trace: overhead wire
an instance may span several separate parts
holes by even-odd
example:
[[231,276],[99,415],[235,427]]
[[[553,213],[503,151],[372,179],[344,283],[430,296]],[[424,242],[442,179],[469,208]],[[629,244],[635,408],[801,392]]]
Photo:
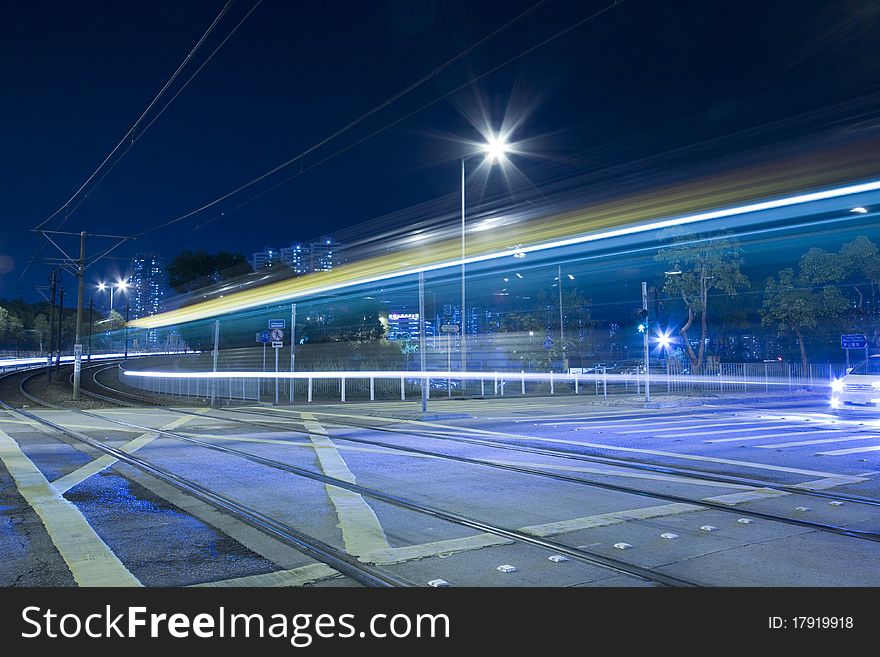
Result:
[[[42,227],[63,211],[67,210],[68,207],[99,173],[111,158],[130,137],[160,99],[174,82],[236,0],[227,0],[225,5],[172,75],[154,97],[143,112],[99,165],[86,180],[74,193],[70,198],[34,228],[36,230]],[[66,212],[62,222],[66,221],[73,212]]]
[[[197,208],[175,218],[138,233],[138,237],[177,223],[202,212],[247,189],[297,162],[301,162],[305,157],[358,125],[371,116],[382,110],[417,88],[472,52],[477,48],[518,22],[530,15],[546,4],[546,0],[541,0],[454,56],[425,75],[326,137],[301,152],[244,184]],[[302,169],[299,175],[314,166]],[[624,0],[616,0],[615,5]],[[398,121],[388,126],[395,125]],[[259,198],[260,194],[253,198]]]

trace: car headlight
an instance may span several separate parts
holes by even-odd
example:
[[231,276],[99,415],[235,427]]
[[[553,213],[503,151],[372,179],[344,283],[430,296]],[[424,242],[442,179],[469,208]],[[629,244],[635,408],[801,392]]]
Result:
[[[831,381],[831,389],[836,392],[842,391],[844,386],[842,380],[836,379]],[[876,384],[871,384],[875,385],[876,388]]]

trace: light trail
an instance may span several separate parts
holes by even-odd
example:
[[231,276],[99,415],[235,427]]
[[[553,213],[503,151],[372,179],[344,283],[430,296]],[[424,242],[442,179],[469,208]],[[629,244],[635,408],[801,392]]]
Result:
[[[459,239],[451,239],[432,244],[426,248],[415,247],[341,266],[333,270],[280,281],[132,321],[128,325],[134,328],[153,329],[211,318],[231,313],[315,296],[343,289],[452,267],[526,255],[537,252],[674,227],[695,224],[880,190],[880,180],[876,179],[866,182],[719,209],[675,216],[674,211],[713,204],[760,192],[766,197],[766,191],[792,185],[789,178],[768,181],[764,179],[723,181],[712,188],[693,185],[692,194],[687,193],[688,187],[676,189],[673,195],[635,197],[630,200],[611,202],[557,216],[516,225],[505,231],[484,231],[471,239],[472,255],[461,259]],[[801,183],[817,182],[807,175]],[[821,169],[812,176],[827,175],[827,171]],[[872,161],[869,166],[876,173],[876,166]]]

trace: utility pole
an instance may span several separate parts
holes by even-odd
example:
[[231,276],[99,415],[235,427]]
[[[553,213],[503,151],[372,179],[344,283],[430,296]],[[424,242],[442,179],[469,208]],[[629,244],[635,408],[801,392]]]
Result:
[[650,402],[649,363],[649,328],[650,324],[647,320],[648,299],[647,294],[647,283],[642,281],[642,308],[645,319],[645,328],[643,336],[645,367],[645,401]]
[[[466,270],[465,260],[466,254],[466,224],[465,201],[465,161],[463,157],[461,160],[461,329],[460,333],[461,337],[460,341],[461,369],[462,374],[466,371],[467,357],[467,331],[466,304],[465,300],[466,282],[465,276]],[[464,379],[462,379],[462,387],[464,390]]]
[[[290,329],[291,333],[290,342],[291,346],[290,357],[290,370],[291,374],[295,372],[295,359],[296,337],[296,315],[297,311],[295,302],[291,307],[291,325]],[[295,379],[291,377],[289,381],[289,403],[293,405],[294,399],[294,391]]]
[[129,339],[129,326],[128,328],[129,317],[130,303],[127,301],[125,311],[125,321],[126,323],[124,331],[125,331],[125,344],[124,359],[128,359]]
[[48,325],[49,331],[49,350],[47,360],[46,374],[49,382],[51,382],[51,366],[54,353],[55,342],[54,335],[54,321],[57,277],[57,271],[53,268],[50,278],[50,312]]
[[563,349],[564,339],[563,312],[562,280],[561,265],[558,265],[558,271],[559,303],[560,334],[560,348]]
[[84,282],[85,252],[85,248],[86,231],[80,232],[80,251],[79,260],[77,266],[77,276],[78,282],[75,337],[74,348],[73,398],[74,401],[79,400],[80,394],[81,361],[82,353],[82,332],[83,310]]
[[58,310],[57,335],[57,340],[56,344],[57,346],[55,367],[56,371],[60,367],[60,363],[62,347],[62,328],[63,310],[64,288],[63,289],[63,282],[60,288],[60,294]]
[[93,297],[91,295],[89,305],[89,327],[88,336],[87,359],[90,364],[91,358],[91,347],[93,320]]
[[420,362],[421,384],[421,406],[423,415],[427,412],[428,388],[428,381],[426,377],[426,347],[425,324],[424,272],[419,272],[418,284],[419,296],[419,342]]

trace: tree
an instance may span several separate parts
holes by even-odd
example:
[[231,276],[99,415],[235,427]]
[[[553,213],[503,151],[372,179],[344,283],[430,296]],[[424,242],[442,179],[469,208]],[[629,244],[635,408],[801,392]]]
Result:
[[[687,320],[679,330],[689,359],[694,369],[699,369],[703,363],[707,340],[709,312],[709,292],[714,289],[729,295],[735,295],[738,289],[750,287],[749,281],[741,271],[742,256],[738,241],[727,232],[709,235],[698,240],[680,230],[667,232],[664,237],[671,240],[671,245],[660,250],[655,259],[668,264],[676,274],[667,276],[663,291],[682,299],[687,310]],[[698,316],[701,330],[699,344],[696,354],[687,334]]]
[[50,332],[49,331],[49,325],[48,320],[45,314],[41,313],[34,318],[33,324],[33,328],[39,337],[39,342],[44,345],[48,345]]
[[214,254],[210,254],[206,251],[193,251],[185,250],[172,259],[168,264],[167,270],[171,287],[180,294],[192,291],[210,284],[237,277],[252,272],[252,268],[243,255],[229,252],[221,252]]
[[[840,317],[851,307],[838,288],[829,285],[815,291],[808,280],[816,271],[812,268],[818,254],[808,252],[801,260],[802,270],[800,276],[796,278],[793,270],[789,268],[780,271],[777,278],[769,277],[766,285],[763,305],[761,310],[762,324],[766,326],[775,326],[779,334],[793,332],[798,340],[803,367],[806,369],[808,362],[805,340],[805,332],[819,327],[819,319],[832,319]],[[802,269],[806,264],[806,272]]]

